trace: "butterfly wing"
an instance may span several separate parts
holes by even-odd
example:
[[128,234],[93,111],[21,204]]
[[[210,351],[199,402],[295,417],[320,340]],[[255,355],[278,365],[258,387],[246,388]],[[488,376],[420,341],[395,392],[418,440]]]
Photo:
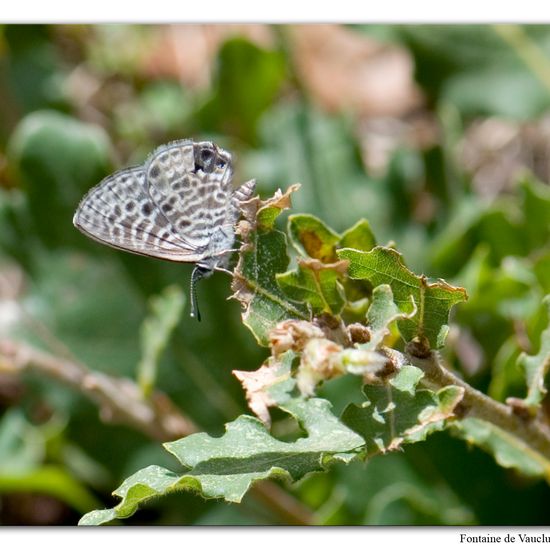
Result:
[[156,149],[145,164],[146,190],[152,201],[171,223],[179,235],[198,250],[208,253],[212,236],[226,222],[228,211],[233,209],[232,199],[233,191],[231,184],[232,174],[231,155],[210,142],[195,142],[188,140],[181,140],[167,144]]
[[195,262],[201,257],[195,246],[176,231],[169,219],[158,210],[145,189],[145,172],[141,166],[118,171],[104,179],[83,198],[74,216],[73,223],[81,231],[88,236],[100,242],[116,248],[143,255],[179,262]]

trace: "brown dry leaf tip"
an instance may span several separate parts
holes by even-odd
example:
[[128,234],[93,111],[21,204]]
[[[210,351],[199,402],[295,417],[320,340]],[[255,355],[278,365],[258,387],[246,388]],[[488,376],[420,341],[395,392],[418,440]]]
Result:
[[284,193],[278,188],[272,197],[264,201],[261,201],[261,208],[268,207],[274,207],[279,209],[284,210],[288,209],[292,207],[291,199],[291,195],[295,192],[301,187],[301,183],[295,183],[290,185]]
[[349,264],[349,260],[342,260],[330,263],[324,263],[318,259],[308,258],[300,258],[298,261],[299,266],[308,268],[315,271],[319,271],[327,269],[335,270],[337,272],[341,275],[346,275]]
[[240,302],[243,309],[246,309],[249,305],[254,296],[254,294],[239,271],[239,266],[237,266],[234,271],[232,280],[231,285],[231,289],[234,293],[226,299],[235,299]]
[[240,382],[245,390],[246,394],[246,398],[250,408],[259,419],[268,427],[272,424],[269,412],[269,407],[276,404],[267,391],[271,386],[282,381],[282,377],[277,374],[278,363],[270,357],[268,364],[265,364],[257,370],[253,372],[233,370],[232,372]]
[[267,199],[263,200],[257,195],[246,201],[240,202],[240,209],[245,220],[251,224],[251,229],[255,229],[257,225],[257,217],[260,211],[267,208],[277,208],[281,210],[285,210],[291,208],[291,195],[300,188],[301,184],[295,183],[288,187],[284,193],[279,189],[275,192],[273,196]]
[[275,328],[270,331],[269,336],[269,341],[273,356],[277,356],[288,350],[291,350],[298,353],[302,352],[307,342],[313,338],[323,338],[324,334],[321,329],[308,321],[296,320],[286,320],[277,324]]
[[342,361],[342,346],[324,338],[313,338],[308,341],[303,351],[297,377],[297,384],[298,388],[303,395],[313,395],[316,386],[321,382],[342,375],[345,371]]

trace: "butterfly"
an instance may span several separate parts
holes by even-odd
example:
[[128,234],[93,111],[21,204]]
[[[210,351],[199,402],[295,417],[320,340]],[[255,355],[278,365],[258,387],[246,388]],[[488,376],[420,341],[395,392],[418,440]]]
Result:
[[251,198],[255,188],[255,181],[251,180],[236,188],[232,186],[233,169],[231,154],[208,141],[177,140],[156,148],[142,165],[120,170],[107,177],[89,191],[80,202],[73,219],[75,227],[92,239],[115,248],[133,253],[165,260],[195,264],[191,279],[191,316],[200,319],[195,286],[198,280],[210,276],[215,271],[227,271],[235,239],[235,227],[240,215],[240,203]]

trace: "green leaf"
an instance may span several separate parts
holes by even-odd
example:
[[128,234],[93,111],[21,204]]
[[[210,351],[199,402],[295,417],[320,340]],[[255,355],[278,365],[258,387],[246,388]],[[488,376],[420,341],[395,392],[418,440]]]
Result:
[[[545,377],[550,368],[550,326],[541,333],[539,352],[535,355],[528,355],[523,352],[518,359],[518,365],[524,369],[528,388],[528,392],[526,397],[523,401],[524,405],[528,407],[533,414],[535,414],[547,392],[545,385]],[[544,303],[548,311],[548,317],[550,321],[550,294],[544,298]]]
[[307,214],[298,214],[289,216],[288,225],[288,231],[292,244],[302,255],[317,259],[324,263],[330,263],[337,260],[335,249],[341,237],[315,216]]
[[393,299],[393,294],[390,285],[383,284],[373,288],[372,301],[367,312],[367,321],[372,333],[369,342],[360,346],[369,349],[376,349],[382,342],[386,334],[390,331],[389,326],[393,321],[406,317],[400,312]]
[[[452,102],[464,116],[489,115],[523,119],[532,119],[547,109],[547,90],[544,80],[532,59],[544,58],[549,52],[547,27],[532,25],[401,25],[397,29],[401,39],[414,57],[416,79],[428,95],[435,101]],[[516,101],[516,97],[522,97],[521,105]]]
[[354,452],[364,444],[363,439],[341,423],[330,411],[330,404],[323,399],[297,400],[286,402],[283,408],[300,423],[309,435],[292,442],[283,442],[273,438],[261,422],[251,416],[241,416],[227,425],[225,434],[220,437],[212,437],[204,433],[196,434],[164,445],[189,471],[181,475],[157,466],[149,466],[130,477],[114,493],[124,500],[112,510],[92,511],[81,519],[80,524],[89,525],[102,523],[133,514],[139,505],[155,497],[180,489],[187,489],[199,492],[204,498],[222,498],[230,502],[239,502],[254,482],[264,479],[275,477],[296,481],[311,472],[324,470],[329,463],[336,460],[349,461],[355,456]]
[[450,309],[455,304],[466,300],[467,296],[464,289],[452,286],[442,280],[431,282],[424,276],[417,276],[404,265],[401,255],[393,249],[377,246],[368,253],[352,249],[342,249],[338,251],[339,258],[350,260],[348,272],[351,279],[367,280],[374,286],[390,284],[395,302],[401,312],[411,314],[416,306],[417,313],[410,318],[398,322],[399,329],[406,342],[418,337],[422,341],[426,339],[432,349],[442,347],[448,329],[447,325]]
[[159,357],[167,345],[172,332],[179,320],[185,303],[185,298],[180,288],[176,286],[169,286],[160,295],[151,298],[150,303],[151,312],[144,321],[141,328],[141,335],[142,357],[137,367],[138,381],[144,395],[149,396],[154,388],[157,374]]
[[319,260],[324,263],[332,263],[337,261],[336,249],[341,248],[353,248],[359,250],[367,251],[374,247],[376,242],[368,221],[364,219],[359,220],[356,224],[340,235],[315,216],[307,214],[297,214],[289,216],[288,225],[288,232],[292,244],[300,254]]
[[309,315],[305,306],[291,300],[283,291],[277,283],[276,274],[287,270],[289,259],[286,250],[287,245],[285,235],[277,230],[266,232],[255,232],[251,238],[252,250],[247,250],[241,253],[238,270],[243,280],[237,280],[233,287],[236,292],[236,297],[247,307],[243,315],[243,322],[252,332],[261,345],[267,345],[269,331],[281,321],[289,318],[308,319]]
[[282,211],[290,206],[290,194],[299,188],[294,184],[284,194],[279,191],[271,198],[263,201],[258,198],[250,200],[242,209],[247,222],[253,227],[244,234],[244,245],[241,250],[232,285],[234,296],[244,306],[243,321],[261,345],[268,345],[269,331],[281,321],[290,318],[309,319],[310,314],[306,306],[292,300],[277,283],[276,274],[287,271],[289,260],[286,236],[280,231],[273,228],[276,218]]
[[468,442],[479,446],[494,456],[497,463],[506,468],[514,468],[526,475],[549,478],[550,464],[548,458],[538,453],[516,438],[511,437],[509,433],[486,421],[476,418],[466,418],[462,420],[453,422],[452,426],[454,434],[464,439]]
[[277,274],[277,281],[286,294],[293,300],[306,303],[310,305],[314,314],[327,313],[338,315],[344,307],[345,299],[342,286],[340,280],[347,269],[347,262],[338,262],[326,264],[314,259],[298,260],[298,269],[281,274]]
[[[122,498],[122,502],[113,509],[94,510],[84,515],[79,521],[79,525],[99,525],[116,519],[129,517],[137,511],[139,504],[157,496],[164,495],[179,488],[185,488],[185,482],[181,483],[181,487],[178,484],[179,476],[173,472],[155,465],[151,465],[137,472],[125,480],[123,484],[112,493]],[[188,483],[186,488],[191,488],[192,483]]]
[[12,135],[8,146],[9,160],[21,175],[24,182],[30,211],[35,231],[46,245],[66,245],[72,243],[81,243],[83,239],[72,227],[70,221],[75,210],[84,193],[92,186],[98,183],[106,173],[110,165],[110,143],[107,135],[101,127],[84,123],[72,117],[53,111],[36,111],[24,118],[19,124]]
[[271,106],[283,82],[286,70],[282,52],[263,49],[243,38],[234,38],[227,41],[220,50],[213,88],[213,96],[198,113],[201,131],[226,129],[226,133],[230,133],[252,143],[256,141],[256,128],[258,119],[265,110]]
[[377,243],[369,223],[366,219],[360,219],[357,223],[342,234],[337,248],[351,248],[363,251],[370,251]]
[[423,375],[422,370],[410,365],[403,367],[389,383],[384,385],[368,385],[363,388],[367,400],[361,407],[351,403],[342,414],[342,421],[364,438],[367,444],[367,455],[371,455],[399,449],[403,444],[421,441],[434,431],[445,429],[446,420],[453,417],[453,410],[463,397],[463,390],[455,386],[448,386],[436,392],[424,389],[417,390],[417,385]]

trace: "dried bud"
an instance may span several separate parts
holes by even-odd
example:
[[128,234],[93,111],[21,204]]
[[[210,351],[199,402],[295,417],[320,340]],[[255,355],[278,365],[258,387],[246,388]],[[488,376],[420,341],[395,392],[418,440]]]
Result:
[[287,320],[278,324],[275,328],[270,331],[269,336],[270,345],[273,355],[277,356],[290,349],[298,353],[302,351],[310,339],[315,338],[323,338],[324,335],[321,329],[309,322],[297,320]]
[[317,384],[322,381],[331,379],[344,373],[341,357],[341,353],[344,349],[339,345],[324,338],[314,338],[309,340],[304,348],[297,378],[297,385],[302,394],[307,395],[312,395]]

